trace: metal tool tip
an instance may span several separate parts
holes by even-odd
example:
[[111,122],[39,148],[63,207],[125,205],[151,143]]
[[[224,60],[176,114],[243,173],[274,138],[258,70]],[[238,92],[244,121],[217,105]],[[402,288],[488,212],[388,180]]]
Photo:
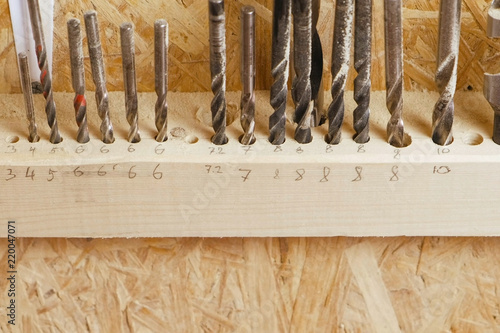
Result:
[[217,16],[223,15],[224,13],[224,0],[209,0],[209,11],[210,15]]
[[80,26],[80,20],[76,18],[70,18],[67,22],[68,27],[76,28]]
[[22,51],[24,52],[20,52],[18,55],[19,60],[20,59],[24,59],[28,57],[27,56],[26,52]]
[[120,25],[120,30],[123,31],[129,31],[133,30],[133,26],[131,22],[125,22]]
[[255,9],[254,7],[249,5],[246,5],[242,7],[241,10],[242,15],[254,15],[255,13]]
[[90,18],[96,17],[97,16],[97,12],[94,10],[89,10],[84,13],[84,17],[85,19]]
[[162,19],[157,19],[159,20],[156,20],[154,24],[155,28],[159,29],[160,28],[168,27],[168,24],[166,20]]

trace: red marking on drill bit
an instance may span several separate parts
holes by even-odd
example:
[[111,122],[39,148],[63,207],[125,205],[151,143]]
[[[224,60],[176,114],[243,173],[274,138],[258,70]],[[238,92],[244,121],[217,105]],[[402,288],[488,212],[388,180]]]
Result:
[[75,96],[74,103],[74,107],[77,108],[86,106],[86,100],[84,95],[81,95],[79,94]]

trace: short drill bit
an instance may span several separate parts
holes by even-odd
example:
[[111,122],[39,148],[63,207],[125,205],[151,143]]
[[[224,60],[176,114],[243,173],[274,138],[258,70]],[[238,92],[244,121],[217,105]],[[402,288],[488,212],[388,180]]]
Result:
[[350,51],[351,47],[354,4],[354,0],[338,0],[336,4],[332,55],[332,64],[331,69],[333,78],[331,91],[332,97],[332,101],[328,109],[328,116],[329,124],[328,133],[326,137],[326,142],[330,144],[336,144],[340,143],[341,137],[341,129],[344,118],[344,93],[349,67]]
[[83,59],[84,59],[82,45],[82,41],[80,25],[80,21],[74,18],[67,21],[67,24],[69,45],[72,80],[72,85],[75,92],[74,105],[76,121],[78,126],[77,137],[77,142],[82,143],[86,143],[90,141],[87,121],[86,109],[85,86],[85,75]]
[[138,104],[136,79],[135,62],[135,56],[134,29],[132,23],[128,22],[121,24],[120,29],[123,73],[124,81],[125,100],[126,110],[126,117],[130,127],[128,135],[128,141],[132,143],[137,143],[141,140],[139,131],[138,118]]
[[28,122],[29,138],[29,142],[35,143],[39,141],[39,137],[37,133],[37,126],[35,120],[34,106],[31,83],[29,67],[28,60],[26,53],[22,52],[18,55],[20,69],[21,79],[22,88],[24,96],[26,111]]
[[269,128],[270,132],[269,141],[274,145],[282,145],[285,141],[286,110],[288,89],[287,85],[289,72],[290,38],[291,14],[291,0],[274,0],[272,36],[272,66],[271,73],[273,77],[273,82],[270,93],[270,103],[274,110],[273,114],[269,117]]
[[226,86],[226,51],[225,28],[225,23],[224,0],[209,0],[209,22],[210,52],[211,86],[214,96],[211,103],[212,123],[215,133],[211,140],[215,145],[222,145],[227,143],[228,139],[225,133],[226,127],[226,100],[225,96]]
[[241,10],[241,68],[242,90],[240,106],[241,113],[240,120],[244,133],[240,140],[241,144],[246,145],[254,144],[255,139],[254,135],[255,125],[255,9],[251,6],[243,6]]
[[461,0],[441,0],[440,6],[439,23],[439,32],[438,51],[437,68],[435,80],[440,93],[440,96],[434,108],[432,119],[432,139],[436,144],[443,145],[448,145],[453,141],[452,132],[452,128],[454,113],[454,96],[456,88],[460,32]]
[[92,71],[92,75],[96,90],[96,100],[99,117],[101,118],[101,124],[100,129],[103,143],[109,144],[114,142],[113,128],[109,114],[109,109],[108,92],[106,86],[106,82],[101,44],[99,34],[99,30],[96,11],[91,10],[86,12],[84,16],[91,67]]
[[311,117],[311,126],[314,127],[321,125],[325,121],[325,117],[323,107],[324,92],[323,89],[323,52],[320,37],[317,28],[317,24],[319,19],[320,5],[321,0],[312,0],[312,47],[311,82],[311,88],[312,98],[314,105]]
[[168,106],[167,102],[168,80],[168,23],[164,20],[156,20],[154,25],[155,31],[155,89],[157,96],[157,100],[155,106],[155,124],[158,131],[156,138],[157,142],[163,142],[168,139],[167,126],[167,120]]
[[50,129],[50,142],[54,144],[60,143],[62,139],[59,132],[56,115],[56,106],[53,97],[51,74],[49,68],[43,31],[38,0],[28,0],[28,5],[33,35],[35,40],[36,52],[39,67],[41,72],[40,76],[40,80],[43,87],[43,94],[46,100],[45,111]]

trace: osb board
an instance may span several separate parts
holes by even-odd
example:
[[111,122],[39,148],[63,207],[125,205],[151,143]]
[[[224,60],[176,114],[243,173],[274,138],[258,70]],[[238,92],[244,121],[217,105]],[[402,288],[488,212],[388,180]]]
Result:
[[[210,91],[207,0],[181,0],[175,1],[101,0],[56,0],[55,19],[54,90],[59,91],[71,91],[71,87],[66,22],[71,16],[83,20],[83,11],[90,9],[98,10],[108,81],[109,90],[123,90],[119,35],[119,25],[125,21],[132,21],[136,27],[136,43],[138,84],[141,91],[154,91],[153,60],[153,24],[155,19],[166,18],[170,25],[170,71],[169,84],[172,91]],[[435,90],[434,77],[436,55],[439,0],[405,0],[404,4],[405,78],[405,88]],[[463,0],[463,8],[459,66],[458,89],[467,89],[481,90],[484,70],[500,72],[500,62],[497,55],[500,48],[500,42],[488,39],[485,32],[488,5],[490,1],[480,0]],[[227,86],[229,90],[240,90],[239,61],[239,8],[244,4],[255,5],[257,15],[257,89],[269,89],[271,82],[270,67],[272,0],[226,0],[228,57]],[[1,1],[0,6],[0,93],[20,92],[20,85],[16,66],[7,66],[16,62],[16,56],[7,1]],[[377,0],[373,2],[373,87],[376,91],[385,89],[384,67],[384,32],[383,1]],[[331,80],[330,67],[334,14],[334,0],[323,0],[318,28],[322,39],[324,52],[324,71],[325,89],[329,88]],[[90,64],[87,56],[85,63],[87,70],[87,86],[91,90]],[[355,71],[351,69],[351,81]],[[84,53],[88,54],[85,46]]]

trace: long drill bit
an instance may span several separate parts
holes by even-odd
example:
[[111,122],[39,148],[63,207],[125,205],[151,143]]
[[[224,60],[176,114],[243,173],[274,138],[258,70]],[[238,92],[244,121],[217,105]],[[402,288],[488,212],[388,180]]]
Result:
[[314,127],[321,125],[325,121],[325,117],[323,107],[324,94],[323,85],[323,53],[322,46],[318,30],[317,29],[317,24],[319,19],[320,5],[321,0],[312,0],[312,53],[311,76],[311,88],[312,98],[314,105],[311,117],[311,126]]
[[99,117],[101,118],[101,124],[100,129],[103,143],[109,144],[114,142],[113,128],[109,114],[109,109],[108,92],[106,86],[106,82],[101,44],[99,34],[99,30],[96,11],[93,10],[85,12],[84,16],[90,60],[92,71],[92,75],[96,90],[96,100]]
[[349,67],[350,51],[351,47],[354,0],[338,0],[336,4],[332,55],[332,62],[331,69],[333,78],[331,91],[332,97],[332,101],[328,109],[328,116],[329,124],[328,133],[326,137],[326,142],[330,144],[336,144],[340,143],[341,137],[341,129],[344,118],[344,93]]
[[155,124],[158,131],[156,138],[157,142],[163,142],[168,139],[167,126],[167,121],[168,105],[167,101],[168,81],[168,23],[164,20],[157,20],[154,25],[155,43],[155,89],[157,96],[157,100],[155,106]]
[[434,108],[432,119],[432,139],[436,144],[443,145],[448,145],[453,141],[452,132],[452,128],[454,113],[454,96],[456,88],[460,32],[461,0],[441,0],[440,6],[439,23],[439,35],[438,50],[437,69],[435,79],[436,84],[440,92],[440,96]]
[[85,85],[85,75],[83,59],[84,59],[82,45],[82,41],[80,25],[81,25],[79,20],[75,18],[68,20],[67,24],[69,45],[72,80],[72,85],[75,92],[74,102],[75,116],[78,127],[77,136],[77,142],[81,143],[85,143],[89,142],[89,135],[86,110]]
[[43,87],[43,94],[46,100],[45,111],[50,129],[50,142],[54,144],[60,143],[62,139],[59,132],[56,115],[56,106],[53,97],[52,82],[50,70],[49,68],[42,25],[38,0],[28,0],[28,5],[33,35],[35,41],[37,60],[38,58],[38,65],[41,71],[40,80]]
[[370,139],[369,134],[370,100],[371,78],[370,80],[371,66],[371,46],[372,6],[372,0],[355,0],[354,56],[354,67],[358,74],[354,81],[354,99],[357,105],[353,113],[353,126],[355,130],[354,141],[357,143],[367,143]]
[[227,143],[228,139],[225,133],[226,127],[226,100],[225,96],[226,86],[226,51],[225,28],[225,23],[224,0],[209,0],[209,22],[210,52],[211,86],[214,96],[211,103],[212,123],[215,133],[211,140],[215,145],[222,145]]
[[30,75],[28,60],[26,53],[22,52],[18,55],[22,88],[24,96],[26,111],[28,122],[29,138],[29,142],[39,142],[39,137],[37,133],[37,126],[35,120],[34,105]]
[[291,11],[291,0],[274,0],[272,36],[272,66],[271,73],[273,77],[273,82],[270,93],[270,103],[274,110],[273,114],[269,117],[269,128],[270,132],[269,141],[274,145],[282,145],[285,141],[286,110],[288,89],[287,86],[289,71],[290,39]]
[[140,142],[141,138],[140,137],[138,121],[138,104],[136,79],[135,62],[135,56],[134,29],[132,23],[128,22],[121,24],[120,29],[123,73],[126,111],[126,117],[130,127],[128,135],[128,141],[132,143]]
[[255,125],[255,42],[255,9],[251,6],[243,6],[241,10],[241,68],[242,90],[240,106],[241,113],[240,120],[244,133],[240,140],[241,144],[246,145],[254,144],[255,139],[254,135]]

